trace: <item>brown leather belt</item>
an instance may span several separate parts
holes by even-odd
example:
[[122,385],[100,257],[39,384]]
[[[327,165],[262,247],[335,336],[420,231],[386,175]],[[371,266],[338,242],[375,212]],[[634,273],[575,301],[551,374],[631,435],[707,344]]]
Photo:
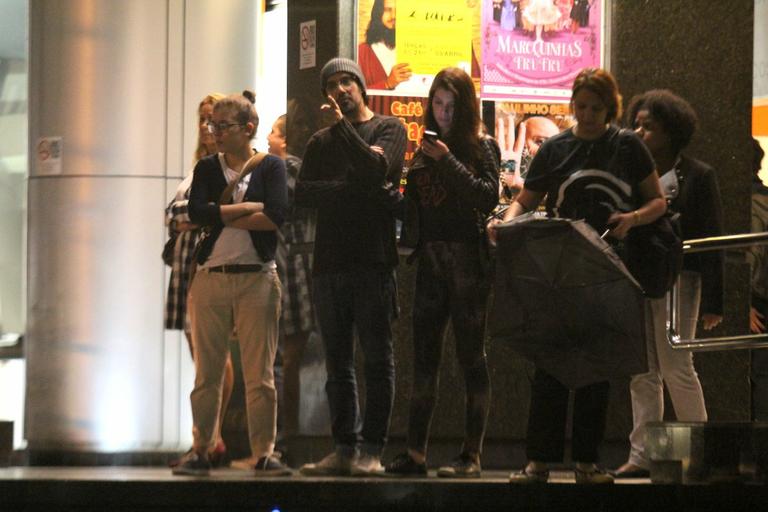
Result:
[[260,264],[233,264],[229,265],[223,265],[206,268],[208,272],[215,272],[229,274],[234,274],[254,272],[260,272],[264,267]]

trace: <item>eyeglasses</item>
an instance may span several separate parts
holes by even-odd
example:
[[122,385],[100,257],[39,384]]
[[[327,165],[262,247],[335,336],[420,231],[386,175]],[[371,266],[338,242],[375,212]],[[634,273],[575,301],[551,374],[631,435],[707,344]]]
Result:
[[338,81],[330,80],[326,83],[326,91],[331,91],[335,89],[340,85],[344,88],[350,87],[355,81],[353,77],[349,75],[345,75],[347,76],[342,76]]
[[216,134],[221,133],[227,130],[233,126],[243,126],[247,123],[233,123],[219,122],[221,123],[208,122],[206,125],[209,133]]

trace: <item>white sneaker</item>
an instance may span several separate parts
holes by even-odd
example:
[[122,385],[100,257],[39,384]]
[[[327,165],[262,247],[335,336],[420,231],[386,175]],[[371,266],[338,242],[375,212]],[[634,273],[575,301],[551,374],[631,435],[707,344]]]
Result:
[[302,475],[309,476],[349,476],[351,473],[351,469],[354,461],[353,458],[342,455],[336,452],[333,452],[318,462],[305,464],[301,467],[299,471]]
[[384,475],[385,469],[381,463],[380,457],[367,454],[360,454],[351,466],[351,475],[356,476],[367,476]]

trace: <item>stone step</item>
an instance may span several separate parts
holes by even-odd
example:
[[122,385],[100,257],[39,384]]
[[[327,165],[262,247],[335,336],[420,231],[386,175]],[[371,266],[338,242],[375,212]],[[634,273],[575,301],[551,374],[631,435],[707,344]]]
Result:
[[650,462],[650,475],[652,483],[669,484],[701,484],[767,480],[768,471],[768,422],[655,422],[647,424],[646,454]]

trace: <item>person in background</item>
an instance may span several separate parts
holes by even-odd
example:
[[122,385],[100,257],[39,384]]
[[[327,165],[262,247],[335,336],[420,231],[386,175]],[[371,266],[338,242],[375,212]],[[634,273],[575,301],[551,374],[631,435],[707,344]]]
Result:
[[409,79],[411,75],[411,70],[408,63],[397,63],[395,46],[396,0],[375,0],[372,8],[371,15],[364,42],[358,44],[358,62],[363,74],[368,89],[395,89],[397,85]]
[[[642,139],[654,158],[668,207],[678,218],[683,240],[723,235],[722,209],[716,175],[713,168],[682,153],[695,133],[697,117],[689,102],[667,90],[651,90],[632,99],[628,108],[627,121]],[[630,388],[633,413],[633,429],[630,435],[631,448],[628,461],[613,473],[616,478],[649,477],[649,462],[645,452],[645,423],[663,420],[665,385],[670,396],[678,421],[708,421],[702,388],[693,363],[693,354],[689,351],[673,350],[669,345],[666,334],[667,298],[647,299],[647,343],[649,372],[631,377]],[[683,339],[695,338],[699,309],[704,330],[711,330],[723,320],[723,255],[720,250],[686,255],[678,284],[680,299],[680,334]]]
[[[391,323],[397,314],[397,295],[394,271],[398,261],[395,234],[395,213],[406,144],[406,130],[396,117],[377,115],[367,107],[366,82],[360,67],[349,59],[333,58],[321,69],[321,91],[328,101],[323,107],[333,119],[334,124],[315,133],[308,143],[296,188],[296,205],[317,209],[317,228],[313,264],[313,299],[326,355],[327,391],[335,451],[318,462],[304,465],[300,471],[306,475],[340,475],[380,473],[383,469],[380,459],[387,437],[394,393],[394,361]],[[355,331],[363,352],[366,396],[364,417],[360,418],[355,367]]]
[[[548,216],[584,219],[599,233],[607,230],[611,239],[622,241],[633,227],[653,222],[667,210],[651,155],[636,134],[614,126],[621,113],[621,98],[615,78],[605,69],[585,68],[577,76],[572,87],[571,108],[577,124],[544,142],[532,162],[522,190],[505,214],[505,221],[536,209],[546,195]],[[527,435],[527,452],[528,463],[524,469],[510,474],[510,482],[516,484],[540,483],[549,480],[548,464],[564,460],[565,430],[570,390],[554,377],[540,368],[536,368],[532,385]],[[598,448],[604,437],[609,394],[609,381],[599,381],[574,390],[572,446],[572,458],[575,464],[575,479],[577,484],[611,484],[614,478],[597,468]],[[617,184],[615,195],[620,202],[610,205],[592,204],[603,196],[583,194],[601,176]],[[495,220],[489,228],[490,239],[495,240]],[[621,190],[631,191],[619,196]]]
[[284,113],[275,121],[267,138],[269,153],[283,159],[286,163],[288,195],[288,211],[285,222],[278,233],[278,245],[276,255],[277,269],[284,287],[281,322],[281,350],[283,365],[283,394],[280,398],[280,409],[283,420],[284,435],[289,438],[298,434],[299,429],[300,381],[300,370],[302,358],[308,340],[315,327],[315,314],[311,299],[311,275],[313,244],[315,234],[316,214],[315,210],[296,207],[294,203],[296,181],[301,167],[301,159],[287,153],[287,117]]
[[277,242],[277,231],[284,220],[287,204],[285,166],[282,160],[271,155],[259,154],[249,145],[258,128],[258,118],[253,103],[253,94],[231,95],[217,102],[209,126],[216,138],[219,153],[200,160],[195,167],[188,208],[191,222],[207,227],[207,237],[200,241],[195,261],[197,266],[190,288],[188,304],[195,350],[195,386],[191,394],[194,448],[173,471],[177,475],[207,476],[210,470],[208,450],[213,443],[221,397],[221,384],[228,351],[228,335],[236,329],[242,361],[250,446],[252,455],[257,459],[254,469],[256,476],[277,476],[291,473],[273,454],[276,436],[277,400],[273,370],[277,349],[281,289],[274,259]]
[[[186,313],[188,288],[195,244],[200,232],[199,226],[190,222],[187,207],[193,176],[191,172],[177,187],[174,199],[166,208],[166,221],[171,239],[175,241],[171,255],[171,275],[167,295],[165,317],[166,330],[183,330],[190,350],[190,355],[194,358],[194,352],[188,317]],[[215,103],[226,96],[219,93],[210,93],[198,105],[198,141],[194,156],[195,163],[203,158],[217,153],[217,145],[213,135],[208,128],[208,124],[211,120]],[[234,378],[231,357],[227,357],[222,388],[222,398],[215,446],[209,455],[211,463],[214,467],[227,464],[226,446],[221,436],[221,432],[225,413],[232,393]],[[178,465],[179,459],[171,461],[171,467]]]
[[[752,271],[751,283],[750,330],[753,334],[764,334],[766,330],[766,315],[768,315],[768,261],[766,257],[767,245],[753,245],[746,255]],[[751,366],[750,370],[751,392],[752,401],[751,406],[753,421],[768,421],[768,351],[764,349],[751,350]],[[760,233],[768,231],[768,190],[759,177],[762,161],[765,154],[758,141],[752,138],[753,152],[753,171],[751,205],[751,232]]]
[[414,377],[410,406],[407,451],[397,456],[386,467],[386,473],[402,476],[426,476],[426,456],[430,425],[437,397],[438,379],[447,321],[452,321],[458,362],[462,369],[466,388],[465,407],[465,436],[461,453],[448,465],[439,469],[437,475],[443,477],[481,477],[481,455],[490,397],[490,384],[485,351],[485,320],[490,287],[489,276],[490,259],[484,232],[485,217],[496,207],[500,152],[496,141],[482,132],[478,101],[471,77],[459,68],[445,68],[436,75],[430,89],[425,119],[425,128],[438,134],[437,138],[424,137],[409,170],[405,197],[417,205],[419,222],[418,265],[413,311]]

